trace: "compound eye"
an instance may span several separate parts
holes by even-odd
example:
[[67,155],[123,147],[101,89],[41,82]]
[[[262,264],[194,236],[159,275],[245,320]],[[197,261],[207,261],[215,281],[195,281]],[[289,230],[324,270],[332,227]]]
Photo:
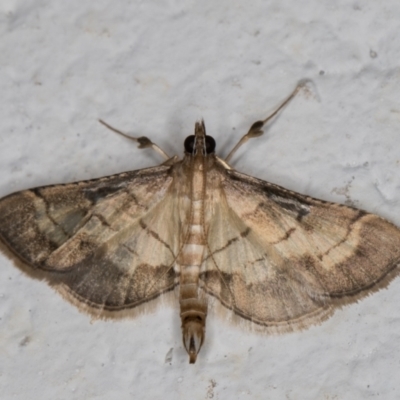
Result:
[[216,147],[216,143],[213,137],[209,136],[206,136],[205,139],[206,154],[209,154],[214,153]]
[[187,137],[184,142],[184,148],[186,152],[192,154],[194,150],[195,136],[193,135],[191,135]]

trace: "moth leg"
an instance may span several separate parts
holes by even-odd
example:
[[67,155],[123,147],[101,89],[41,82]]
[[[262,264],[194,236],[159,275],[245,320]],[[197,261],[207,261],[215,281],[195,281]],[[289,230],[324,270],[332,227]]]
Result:
[[123,132],[111,126],[99,118],[99,122],[114,132],[119,134],[127,138],[135,141],[139,143],[138,148],[151,148],[157,152],[163,157],[167,160],[169,160],[170,156],[158,146],[154,143],[148,138],[144,136],[137,138],[130,136]]
[[249,139],[261,136],[264,133],[262,129],[265,124],[271,119],[283,108],[290,102],[304,85],[304,82],[300,82],[288,98],[285,99],[273,113],[269,115],[266,119],[257,121],[251,125],[249,130],[239,141],[231,151],[225,159],[226,162],[230,162],[229,161],[237,150],[238,150],[240,146],[247,142]]

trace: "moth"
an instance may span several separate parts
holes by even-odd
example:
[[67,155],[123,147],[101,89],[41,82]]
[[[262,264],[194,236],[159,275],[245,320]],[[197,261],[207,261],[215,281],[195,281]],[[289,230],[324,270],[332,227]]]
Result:
[[[209,306],[223,310],[233,319],[267,333],[291,331],[319,323],[329,317],[336,308],[359,299],[387,285],[398,272],[400,257],[400,230],[391,223],[377,216],[358,209],[309,197],[236,171],[228,163],[235,151],[249,139],[262,135],[264,124],[278,113],[303,86],[299,86],[268,118],[254,123],[225,160],[215,154],[215,140],[206,134],[204,122],[196,122],[194,134],[185,139],[183,159],[171,158],[147,137],[135,138],[141,148],[151,147],[165,157],[166,161],[158,166],[87,181],[36,188],[11,194],[0,200],[0,235],[3,251],[28,273],[43,279],[80,309],[98,317],[109,317],[145,309],[158,298],[176,292],[179,301],[183,341],[190,363],[194,363],[205,339],[206,318]],[[101,122],[116,132],[123,133]]]

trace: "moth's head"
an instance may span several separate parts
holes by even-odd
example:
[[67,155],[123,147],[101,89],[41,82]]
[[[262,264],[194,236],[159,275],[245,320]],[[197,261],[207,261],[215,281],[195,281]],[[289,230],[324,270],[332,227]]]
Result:
[[199,121],[201,122],[196,122],[194,135],[191,135],[186,138],[184,144],[185,153],[193,155],[200,154],[206,155],[211,154],[215,152],[216,143],[213,137],[206,135],[206,131],[205,127],[204,120]]

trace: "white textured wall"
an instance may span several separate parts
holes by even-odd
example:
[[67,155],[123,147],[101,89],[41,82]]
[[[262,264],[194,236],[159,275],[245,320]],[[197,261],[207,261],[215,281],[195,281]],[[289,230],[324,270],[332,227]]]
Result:
[[[172,154],[181,154],[184,137],[193,132],[194,122],[203,116],[209,133],[215,137],[220,154],[224,155],[255,120],[265,116],[293,89],[299,79],[307,78],[313,80],[316,97],[298,96],[259,140],[248,143],[232,161],[236,169],[313,196],[340,202],[348,201],[400,224],[400,78],[399,1],[254,0],[156,1],[98,1],[3,0],[0,5],[1,30],[0,51],[0,196],[28,187],[93,178],[154,165],[161,161],[154,152],[137,150],[136,145],[103,128],[97,121],[99,117],[135,135],[147,135]],[[400,399],[400,278],[388,288],[338,312],[324,324],[302,332],[275,337],[254,335],[209,315],[206,342],[195,365],[190,365],[182,346],[178,309],[162,309],[134,320],[93,322],[59,297],[47,284],[27,278],[2,255],[0,259],[0,399],[161,399]],[[172,362],[164,362],[171,348]]]

